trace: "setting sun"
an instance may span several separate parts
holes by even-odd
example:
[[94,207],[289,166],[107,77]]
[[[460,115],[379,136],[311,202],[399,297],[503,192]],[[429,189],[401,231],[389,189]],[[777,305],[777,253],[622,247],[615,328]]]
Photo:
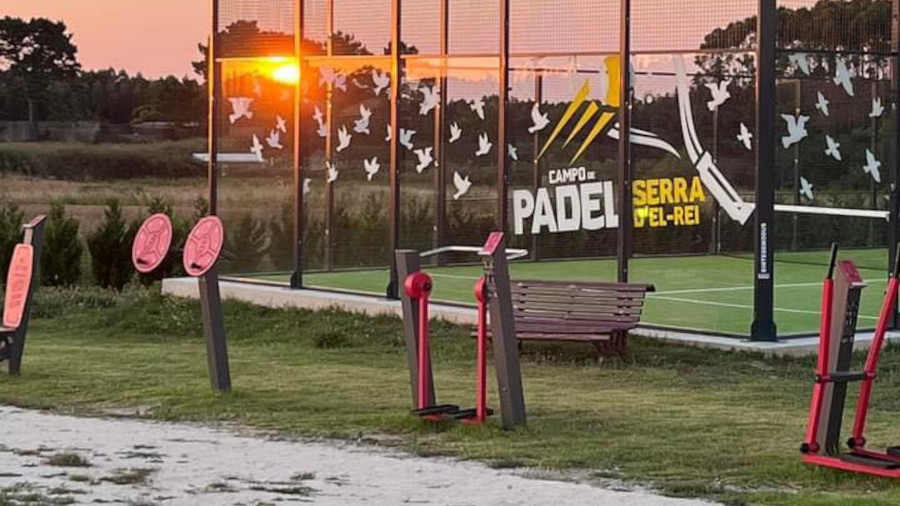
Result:
[[300,71],[298,65],[292,62],[279,65],[272,70],[271,75],[274,80],[283,83],[290,84],[294,84],[298,82],[300,78]]

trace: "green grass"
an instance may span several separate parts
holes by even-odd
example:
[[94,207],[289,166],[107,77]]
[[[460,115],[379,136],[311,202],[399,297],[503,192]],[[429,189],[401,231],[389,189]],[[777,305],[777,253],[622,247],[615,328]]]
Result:
[[[690,257],[659,257],[634,259],[631,264],[631,281],[654,284],[658,292],[649,296],[643,320],[646,324],[748,335],[753,315],[753,259],[728,256],[694,256]],[[776,268],[776,321],[781,335],[812,332],[818,329],[821,283],[827,261],[827,252],[808,253],[779,253]],[[527,262],[513,263],[511,269],[512,278],[586,281],[607,281],[615,279],[616,261],[602,260]],[[874,327],[883,295],[888,252],[878,249],[844,251],[841,257],[855,260],[869,286],[863,293],[860,328]],[[305,282],[310,286],[378,294],[383,295],[389,274],[387,270],[369,270],[307,274]],[[482,272],[479,266],[425,268],[435,279],[434,299],[455,302],[474,303],[472,292],[473,285]],[[261,276],[266,281],[287,282],[284,275]]]
[[[815,505],[887,505],[900,503],[900,483],[803,466],[797,449],[803,435],[811,387],[812,359],[766,359],[761,356],[686,348],[633,339],[630,358],[596,364],[591,350],[583,346],[525,346],[523,368],[529,427],[512,433],[502,432],[495,420],[483,427],[425,423],[407,414],[411,402],[399,320],[388,317],[372,318],[332,311],[277,310],[230,303],[225,307],[235,391],[225,396],[212,395],[206,373],[198,304],[141,292],[114,295],[97,292],[40,292],[40,312],[32,326],[22,378],[0,378],[0,403],[90,415],[114,407],[143,407],[162,420],[227,421],[299,435],[346,438],[392,444],[419,455],[453,455],[502,467],[514,465],[574,469],[582,476],[652,484],[669,494],[708,497],[732,504]],[[470,405],[473,397],[473,345],[467,329],[439,323],[434,327],[434,362],[439,400]],[[869,438],[874,448],[896,443],[896,421],[900,410],[900,350],[891,347],[885,352],[874,401]],[[318,336],[326,332],[344,336],[325,347]]]

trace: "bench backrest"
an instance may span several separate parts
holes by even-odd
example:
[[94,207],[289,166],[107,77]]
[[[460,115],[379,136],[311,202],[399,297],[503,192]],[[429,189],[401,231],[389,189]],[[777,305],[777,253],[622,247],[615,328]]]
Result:
[[3,327],[15,329],[19,327],[23,320],[32,284],[32,278],[34,266],[34,247],[29,244],[19,244],[15,248],[12,260],[10,264],[7,279],[2,323]]
[[622,283],[592,283],[527,280],[515,280],[511,283],[514,311],[517,319],[542,320],[560,320],[594,322],[601,322],[626,325],[639,323],[646,293],[654,290],[653,285]]

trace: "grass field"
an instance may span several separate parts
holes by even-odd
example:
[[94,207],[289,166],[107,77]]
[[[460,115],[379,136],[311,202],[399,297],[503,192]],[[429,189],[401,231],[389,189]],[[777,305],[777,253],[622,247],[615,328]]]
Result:
[[[235,391],[222,397],[211,394],[206,374],[198,304],[164,297],[148,292],[130,292],[123,296],[99,292],[41,292],[21,378],[0,377],[0,403],[94,415],[109,408],[141,407],[156,419],[231,422],[299,435],[334,437],[395,446],[420,455],[450,455],[485,461],[494,467],[529,466],[564,469],[587,480],[652,484],[668,494],[707,497],[731,504],[808,505],[892,505],[900,503],[900,483],[803,466],[797,449],[804,431],[814,365],[812,359],[766,359],[760,356],[679,347],[634,339],[629,359],[595,363],[590,347],[524,347],[523,370],[529,421],[528,428],[505,434],[494,420],[482,428],[455,424],[431,425],[408,415],[410,395],[399,320],[387,317],[371,318],[343,313],[266,309],[232,302],[225,305]],[[439,399],[469,405],[473,397],[473,346],[466,329],[440,323],[434,330],[434,360]],[[874,448],[897,442],[896,420],[900,413],[900,349],[887,348],[875,396],[869,438]]]
[[[726,256],[636,258],[631,265],[632,281],[655,284],[657,292],[649,296],[643,321],[648,324],[748,335],[752,318],[753,296],[753,262],[751,257],[741,258]],[[818,330],[821,283],[827,261],[827,252],[809,253],[781,253],[776,258],[776,321],[781,335]],[[511,264],[513,278],[586,281],[607,281],[615,279],[616,260],[586,260],[550,262],[522,262]],[[855,260],[869,286],[863,293],[860,328],[874,327],[886,284],[887,254],[885,250],[871,249],[867,250],[846,250],[840,257]],[[317,273],[307,274],[306,283],[311,286],[383,295],[388,277],[388,270]],[[425,268],[435,279],[434,299],[456,302],[473,303],[472,288],[481,273],[480,266]],[[286,275],[263,276],[267,281],[286,282]]]

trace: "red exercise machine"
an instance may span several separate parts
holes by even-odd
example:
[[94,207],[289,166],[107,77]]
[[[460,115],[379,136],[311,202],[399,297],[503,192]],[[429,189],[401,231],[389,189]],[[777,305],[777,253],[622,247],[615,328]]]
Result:
[[478,311],[476,367],[476,407],[462,410],[458,405],[429,403],[432,389],[430,372],[431,367],[429,320],[428,312],[429,300],[433,287],[432,278],[423,272],[416,272],[405,279],[404,287],[407,294],[418,306],[418,377],[417,408],[411,411],[426,420],[435,421],[446,419],[455,419],[474,424],[483,423],[493,412],[486,406],[487,392],[487,308],[486,283],[483,277],[475,284],[475,296],[478,302]]
[[[806,436],[801,448],[805,463],[883,477],[900,478],[900,446],[890,447],[883,453],[867,449],[864,432],[877,365],[888,326],[894,312],[899,286],[900,250],[889,280],[874,336],[862,371],[858,372],[850,370],[861,291],[866,286],[851,260],[837,262],[837,246],[833,246],[829,268],[823,286],[819,354]],[[852,433],[847,443],[849,451],[841,451],[840,434],[848,383],[862,382]]]

